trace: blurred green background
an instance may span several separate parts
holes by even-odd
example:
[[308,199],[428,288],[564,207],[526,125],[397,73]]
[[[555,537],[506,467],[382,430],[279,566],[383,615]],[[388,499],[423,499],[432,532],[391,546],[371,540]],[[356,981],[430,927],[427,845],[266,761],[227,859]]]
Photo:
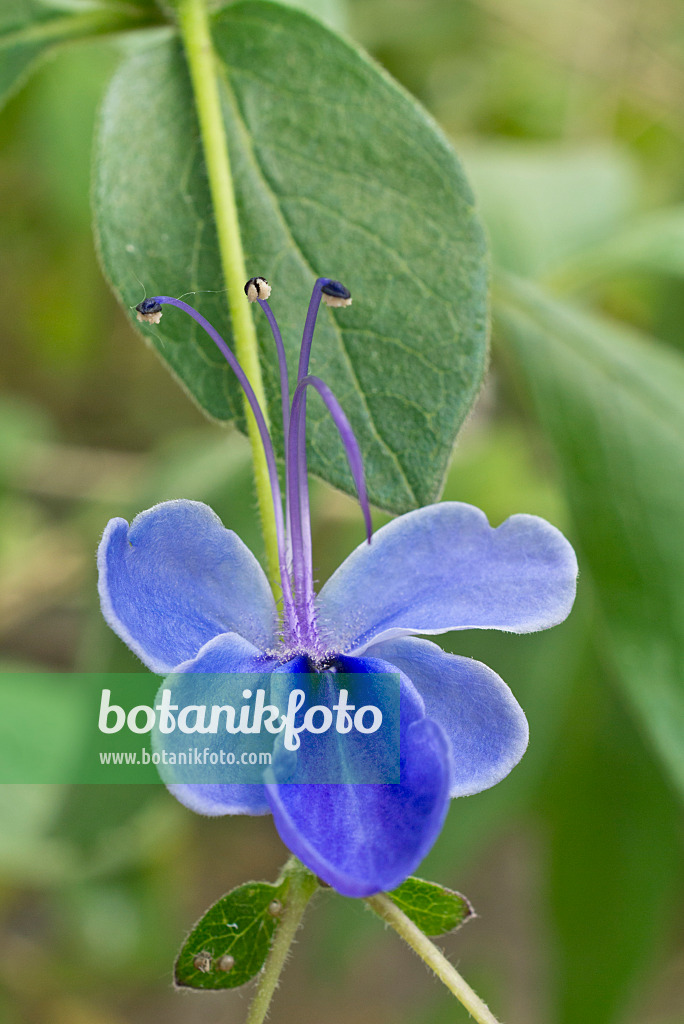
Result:
[[[644,442],[640,461],[616,430],[600,429],[630,391],[638,366],[626,328],[640,331],[639,343],[678,375],[683,341],[684,203],[684,9],[678,0],[564,0],[352,0],[346,5],[323,5],[437,117],[464,159],[491,235],[496,292],[505,298],[495,326],[490,379],[456,447],[444,496],[482,506],[494,524],[520,510],[546,516],[579,544],[582,571],[577,607],[565,625],[539,635],[452,634],[445,646],[488,663],[506,679],[529,716],[532,743],[521,765],[493,791],[454,802],[444,832],[420,873],[467,893],[480,917],[443,943],[465,976],[506,1024],[678,1024],[684,1021],[684,965],[681,743],[677,698],[649,672],[645,649],[674,665],[672,677],[684,686],[672,636],[681,635],[684,580],[666,582],[648,547],[659,529],[677,567],[684,544],[665,527],[684,520],[684,493],[671,486],[660,508],[658,487],[670,472],[666,455]],[[127,516],[166,498],[204,499],[259,552],[247,444],[237,433],[208,424],[128,325],[101,278],[93,246],[88,203],[92,122],[118,53],[115,41],[59,49],[11,101],[0,123],[0,438],[0,669],[137,671],[140,665],[100,620],[93,553],[109,516]],[[7,1024],[216,1024],[244,1019],[247,993],[177,994],[171,990],[171,965],[180,941],[205,908],[230,887],[250,878],[273,879],[286,854],[268,818],[202,820],[176,803],[162,787],[0,787],[0,1019]],[[429,1024],[467,1020],[467,1015],[361,904],[325,893],[314,901],[275,1000],[273,1020]],[[600,389],[579,363],[567,363],[566,383],[576,400],[565,422],[555,393],[527,372],[530,345],[541,367],[559,353],[504,302],[517,289],[501,270],[544,286],[544,295],[581,305],[591,354],[591,325],[608,319],[621,325],[609,348],[594,352],[614,372]],[[322,581],[363,536],[360,514],[351,499],[317,484],[313,499],[317,575]],[[644,503],[619,507],[626,537],[641,559],[625,564],[609,505],[625,479]],[[639,599],[644,614],[614,624],[610,610]],[[659,606],[657,589],[675,597]]]

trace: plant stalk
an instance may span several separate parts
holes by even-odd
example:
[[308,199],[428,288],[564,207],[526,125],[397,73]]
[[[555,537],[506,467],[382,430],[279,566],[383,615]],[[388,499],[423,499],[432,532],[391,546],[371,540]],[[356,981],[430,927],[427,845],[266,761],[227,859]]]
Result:
[[383,894],[367,897],[366,901],[376,914],[392,927],[418,955],[462,1004],[478,1024],[499,1024],[484,1002],[476,994],[442,952],[430,940],[396,905],[389,897]]
[[263,1024],[267,1014],[295,935],[299,927],[309,901],[318,886],[317,878],[293,856],[286,867],[290,880],[282,914],[275,932],[273,944],[258,983],[256,992],[250,1007],[245,1024]]
[[[233,179],[219,92],[217,62],[211,36],[206,0],[178,0],[177,9],[178,21],[192,82],[215,218],[223,276],[225,281],[237,357],[249,380],[268,424],[267,406],[258,354],[257,336],[249,305],[244,294],[244,285],[247,279]],[[269,579],[276,594],[280,594],[280,577],[277,539],[266,459],[253,413],[245,401],[244,408],[252,454],[257,498],[265,546]]]

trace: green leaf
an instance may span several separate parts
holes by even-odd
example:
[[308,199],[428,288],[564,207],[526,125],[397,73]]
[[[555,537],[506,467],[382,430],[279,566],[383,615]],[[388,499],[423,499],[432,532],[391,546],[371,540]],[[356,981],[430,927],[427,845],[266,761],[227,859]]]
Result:
[[580,585],[587,574],[596,586],[606,630],[605,649],[624,688],[674,780],[684,793],[684,564],[684,361],[677,353],[637,333],[550,300],[533,287],[508,279],[502,289],[497,321],[505,346],[531,397],[538,419],[555,445],[563,472],[579,547]]
[[[351,421],[363,450],[371,501],[397,512],[437,498],[456,433],[479,389],[485,364],[487,331],[485,245],[469,188],[453,152],[431,119],[366,56],[319,23],[290,8],[257,1],[231,5],[213,19],[213,36],[220,63],[220,90],[249,275],[262,274],[273,284],[272,306],[283,331],[292,377],[296,370],[300,334],[313,281],[319,273],[343,280],[355,298],[351,309],[320,311],[311,369],[331,384]],[[194,293],[192,300],[230,342],[231,337],[202,150],[184,58],[176,41],[168,38],[134,51],[116,76],[104,104],[96,156],[95,209],[103,265],[124,306],[131,308],[147,295]],[[230,371],[208,338],[177,310],[167,310],[159,327],[143,332],[204,411],[218,419],[240,418],[241,400]],[[338,487],[353,490],[344,451],[322,404],[312,395],[309,422],[310,469]],[[280,398],[274,347],[266,319],[255,309],[271,422],[281,451]]]
[[63,23],[65,18],[52,16],[46,6],[37,0],[11,0],[0,13],[0,104],[5,102],[9,97],[23,82],[30,72],[31,66],[38,58],[47,51],[54,41],[53,33],[57,22]]
[[45,56],[53,46],[65,41],[159,23],[159,14],[151,9],[145,11],[139,0],[137,6],[126,4],[119,7],[103,4],[62,0],[3,0],[0,16],[0,107],[22,85],[41,57]]
[[554,277],[554,282],[564,289],[584,287],[609,279],[617,274],[635,271],[671,275],[680,277],[684,275],[684,204],[655,211],[640,218],[599,245],[582,252]]
[[507,142],[496,141],[475,146],[462,153],[466,168],[472,179],[491,241],[493,259],[496,265],[524,276],[537,277],[554,271],[577,253],[604,241],[622,227],[635,208],[640,185],[635,164],[625,151],[613,145],[595,144],[577,146]]
[[451,932],[459,927],[474,914],[473,908],[464,896],[441,885],[412,876],[396,889],[388,893],[393,902],[428,936],[434,936]]
[[175,981],[178,986],[199,989],[219,989],[234,988],[244,984],[260,971],[270,950],[272,938],[278,922],[278,905],[283,906],[290,882],[287,876],[279,883],[253,882],[241,885],[224,896],[207,911],[195,926],[183,945],[175,965]]
[[347,28],[348,19],[344,0],[279,0],[279,2],[298,8],[316,17],[334,29],[342,31]]
[[555,951],[553,984],[556,1005],[548,1006],[548,1019],[558,1024],[601,1024],[627,1020],[636,996],[641,1004],[647,978],[657,964],[677,916],[682,861],[681,805],[633,723],[629,720],[618,692],[601,684],[604,670],[594,657],[587,659],[577,681],[564,726],[563,742],[557,744],[553,770],[547,772],[543,796],[545,846],[551,874],[541,883],[552,919]]

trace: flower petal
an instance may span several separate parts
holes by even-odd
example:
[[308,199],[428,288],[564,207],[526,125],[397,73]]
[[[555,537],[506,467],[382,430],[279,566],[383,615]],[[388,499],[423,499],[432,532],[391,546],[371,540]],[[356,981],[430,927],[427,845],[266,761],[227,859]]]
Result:
[[370,545],[363,543],[349,556],[323,587],[318,599],[320,626],[331,648],[359,655],[372,643],[412,633],[435,634],[455,629],[491,628],[520,633],[545,629],[562,621],[568,615],[575,597],[577,563],[573,548],[556,528],[537,516],[515,514],[494,530],[481,510],[463,503],[445,502],[404,514],[376,532]]
[[[178,666],[170,680],[165,680],[162,686],[179,692],[183,682],[182,674],[202,674],[204,685],[211,686],[210,674],[237,673],[266,673],[266,685],[270,674],[277,664],[273,659],[266,658],[258,649],[234,633],[226,633],[212,639],[200,651],[197,657]],[[250,783],[206,784],[171,783],[172,769],[160,767],[160,772],[170,792],[185,806],[197,813],[212,816],[231,814],[243,814],[258,815],[269,813],[270,809],[264,786]],[[225,746],[225,738],[215,734],[203,734],[201,744],[211,747],[212,743],[218,748]],[[230,737],[232,750],[237,754],[239,743],[253,741],[253,737],[237,735]],[[182,739],[183,747],[188,746],[188,737]]]
[[[431,848],[441,829],[448,805],[449,777],[449,744],[440,726],[424,716],[422,702],[409,680],[401,678],[400,784],[313,784],[279,784],[273,781],[266,786],[276,826],[283,842],[312,870],[345,896],[361,897],[396,887],[413,871]],[[340,659],[341,670],[345,672],[396,673],[395,668],[379,659]],[[302,745],[312,741],[303,734]]]
[[371,646],[366,656],[378,657],[394,665],[409,677],[424,701],[426,714],[440,724],[450,741],[452,765],[451,797],[471,795],[493,786],[507,775],[523,756],[528,742],[528,725],[524,714],[507,685],[495,672],[476,660],[445,653],[434,643],[417,638],[405,637]]
[[273,646],[277,619],[276,607],[266,577],[254,556],[233,531],[227,530],[210,507],[195,501],[179,500],[162,503],[139,514],[130,525],[123,519],[110,520],[98,550],[99,586],[103,615],[112,628],[153,672],[164,673],[197,654],[202,646],[220,633],[236,632],[262,649]]

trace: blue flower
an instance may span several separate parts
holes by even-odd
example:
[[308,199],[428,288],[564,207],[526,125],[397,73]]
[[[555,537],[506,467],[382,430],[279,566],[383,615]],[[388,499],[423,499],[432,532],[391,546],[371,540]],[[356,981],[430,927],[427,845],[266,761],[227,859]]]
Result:
[[[400,674],[400,783],[392,785],[279,784],[272,776],[262,785],[171,785],[172,792],[188,808],[207,815],[272,813],[282,841],[315,873],[345,895],[359,897],[396,887],[413,871],[437,839],[451,797],[474,794],[499,782],[523,756],[529,736],[525,716],[506,684],[491,669],[474,660],[449,654],[416,634],[434,635],[451,630],[481,628],[523,633],[548,628],[566,619],[574,600],[577,565],[573,550],[559,531],[536,515],[514,515],[494,530],[478,508],[457,502],[437,503],[400,516],[370,537],[370,519],[359,449],[346,417],[326,384],[308,373],[309,352],[321,297],[336,305],[349,304],[350,295],[339,283],[320,278],[315,284],[305,327],[297,383],[291,404],[281,336],[267,300],[270,287],[259,277],[246,285],[247,298],[258,301],[272,325],[281,368],[283,423],[286,445],[286,500],[283,514],[275,457],[261,409],[232,352],[206,320],[180,300],[162,296],[140,303],[141,318],[157,317],[163,303],[187,310],[221,348],[241,381],[260,427],[271,475],[278,534],[284,611],[281,622],[271,590],[257,559],[205,504],[183,500],[165,502],[139,514],[131,524],[114,518],[106,528],[98,554],[102,611],[110,626],[155,674],[251,672],[289,674],[325,672]],[[313,586],[305,443],[306,389],[316,387],[340,429],[366,518],[369,536],[342,564],[316,595]]]

